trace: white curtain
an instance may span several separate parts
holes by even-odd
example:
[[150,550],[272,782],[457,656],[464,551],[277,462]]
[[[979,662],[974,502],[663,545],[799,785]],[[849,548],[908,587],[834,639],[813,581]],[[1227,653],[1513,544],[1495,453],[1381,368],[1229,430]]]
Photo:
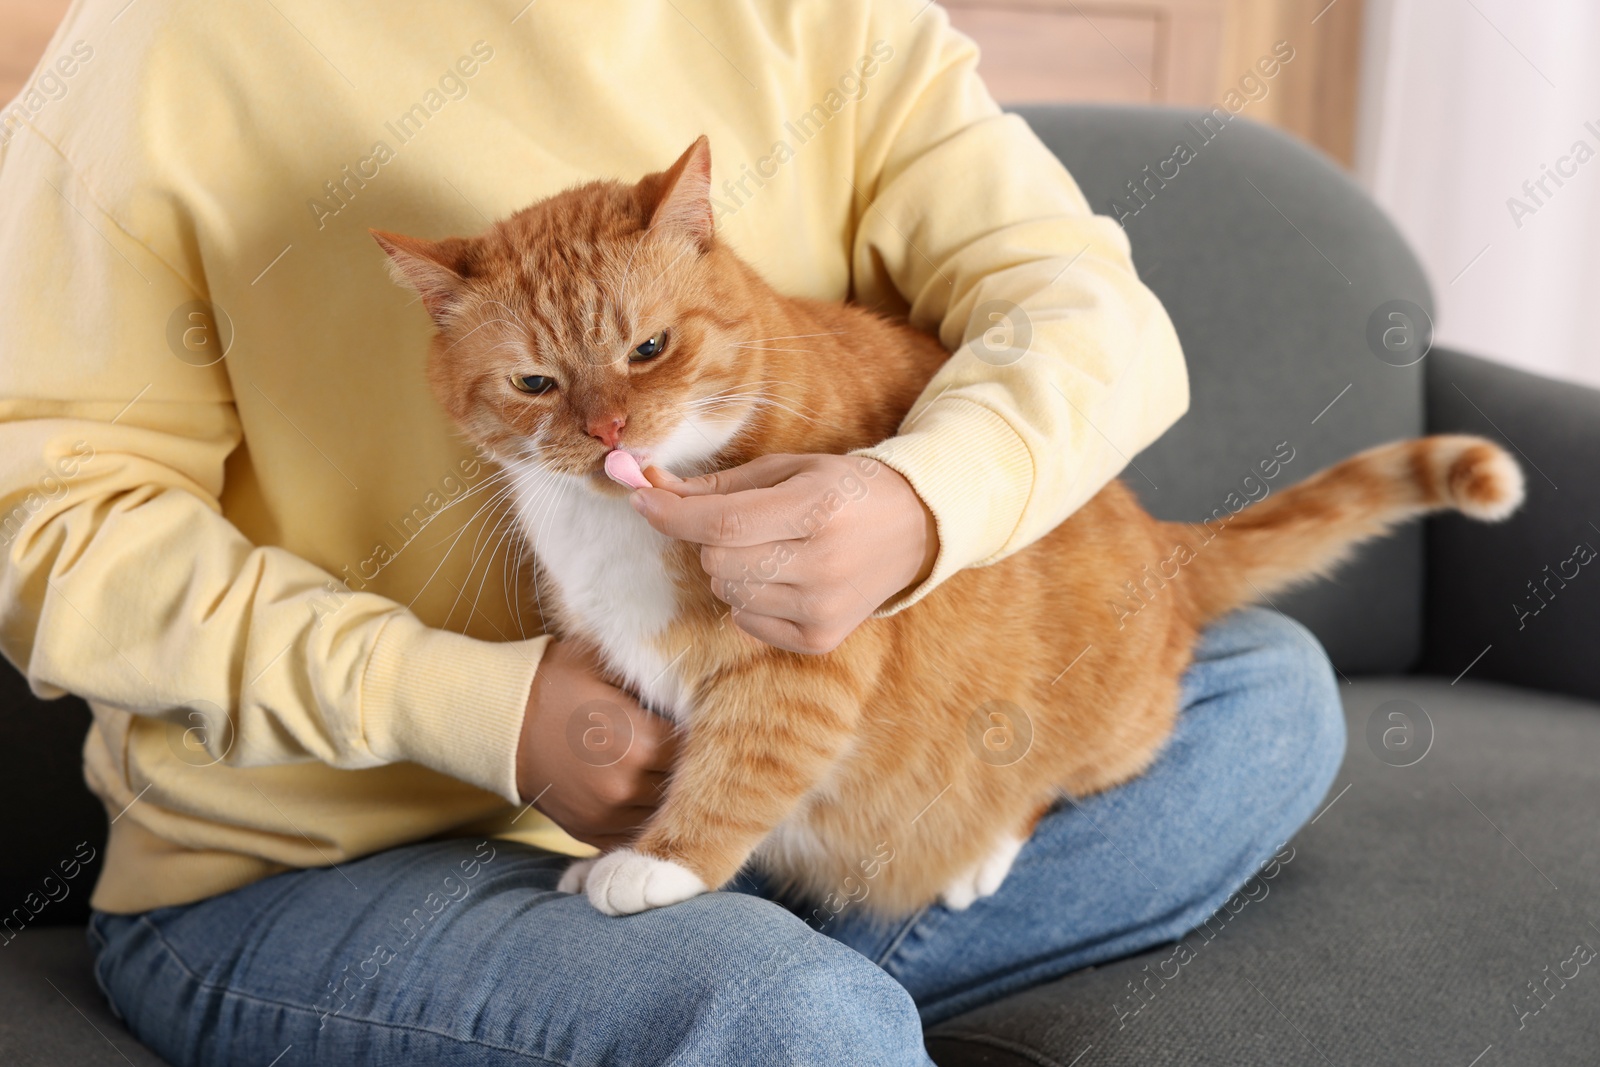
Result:
[[1394,219],[1419,254],[1433,286],[1437,307],[1435,343],[1500,360],[1546,375],[1600,386],[1600,347],[1596,317],[1600,310],[1600,1],[1595,0],[1367,0],[1357,159],[1358,178]]

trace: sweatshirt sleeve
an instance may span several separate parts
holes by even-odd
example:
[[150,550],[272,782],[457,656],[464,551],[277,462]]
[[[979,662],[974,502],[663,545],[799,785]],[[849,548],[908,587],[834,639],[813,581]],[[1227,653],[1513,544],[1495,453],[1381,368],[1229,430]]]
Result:
[[1187,377],[1178,338],[1161,304],[1136,275],[1126,234],[1113,219],[1093,213],[1071,176],[1019,116],[1002,113],[976,72],[978,48],[950,26],[942,8],[916,0],[881,0],[869,21],[866,52],[881,63],[861,104],[856,160],[857,222],[852,250],[855,300],[869,306],[907,306],[911,324],[936,333],[952,355],[912,408],[896,436],[862,452],[904,475],[936,518],[941,547],[930,578],[879,612],[900,611],[963,567],[994,563],[1034,542],[1078,509],[1188,409]]
[[242,435],[224,367],[180,358],[174,340],[196,325],[185,311],[199,298],[182,210],[144,210],[138,227],[120,222],[45,135],[29,128],[0,149],[0,316],[0,650],[45,698],[69,692],[135,713],[187,724],[202,716],[207,748],[231,766],[256,766],[316,760],[342,769],[404,761],[421,764],[516,802],[515,754],[526,697],[546,638],[496,644],[429,627],[399,603],[350,588],[307,560],[279,548],[251,543],[223,514],[224,474]]

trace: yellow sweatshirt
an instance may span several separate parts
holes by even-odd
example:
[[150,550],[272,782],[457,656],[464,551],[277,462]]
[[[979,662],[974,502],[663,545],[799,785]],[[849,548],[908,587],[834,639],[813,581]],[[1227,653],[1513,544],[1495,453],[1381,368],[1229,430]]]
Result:
[[1029,544],[1078,507],[1187,409],[1187,379],[1172,324],[1135,274],[1123,230],[1090,211],[1074,182],[1019,118],[1001,113],[975,72],[977,49],[924,0],[857,2],[543,0],[218,4],[200,0],[78,0],[26,91],[0,115],[0,647],[42,697],[80,693],[94,709],[84,768],[113,821],[94,906],[125,913],[201,899],[289,868],[324,866],[437,834],[500,833],[579,855],[585,851],[517,797],[513,766],[523,706],[546,639],[511,607],[507,527],[493,522],[491,466],[463,444],[429,396],[421,373],[430,327],[422,307],[390,281],[369,226],[429,237],[463,234],[576,182],[663,169],[701,132],[711,137],[718,232],[783,292],[903,310],[955,352],[895,438],[868,451],[906,476],[936,516],[941,545],[933,577],[887,610],[900,610],[959,568],[990,563]]

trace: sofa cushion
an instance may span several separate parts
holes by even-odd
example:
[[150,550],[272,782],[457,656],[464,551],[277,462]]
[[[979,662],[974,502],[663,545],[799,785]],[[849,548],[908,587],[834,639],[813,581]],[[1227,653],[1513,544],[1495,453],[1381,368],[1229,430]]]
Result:
[[[1396,367],[1412,356],[1384,349],[1390,361],[1379,359],[1368,337],[1372,322],[1393,325],[1385,308],[1404,300],[1431,314],[1431,297],[1419,265],[1394,227],[1367,196],[1323,156],[1286,135],[1239,117],[1205,126],[1206,111],[1183,109],[1072,106],[1017,109],[1077,180],[1093,210],[1123,218],[1140,275],[1159,297],[1175,323],[1190,368],[1191,406],[1185,418],[1134,461],[1123,477],[1158,518],[1191,521],[1208,517],[1284,441],[1295,456],[1269,488],[1277,489],[1372,444],[1420,434],[1424,428],[1422,363]],[[1423,571],[1420,528],[1411,527],[1366,549],[1332,581],[1277,600],[1276,606],[1309,625],[1346,675],[1406,671],[1420,651]],[[1187,162],[1172,163],[1180,143],[1193,151]]]
[[930,1033],[930,1049],[942,1067],[1025,1064],[1088,1067],[1180,1063],[1190,1067],[1432,1063],[1484,1067],[1513,1063],[1593,1063],[1600,1044],[1600,853],[1593,827],[1600,800],[1600,705],[1485,683],[1389,679],[1357,682],[1344,691],[1351,746],[1326,806],[1293,842],[1294,856],[1269,877],[1261,877],[1185,942],[1067,977],[950,1020]]
[[16,1067],[160,1067],[164,1062],[133,1038],[111,1012],[92,975],[84,927],[55,927],[28,928],[0,952],[0,1064]]

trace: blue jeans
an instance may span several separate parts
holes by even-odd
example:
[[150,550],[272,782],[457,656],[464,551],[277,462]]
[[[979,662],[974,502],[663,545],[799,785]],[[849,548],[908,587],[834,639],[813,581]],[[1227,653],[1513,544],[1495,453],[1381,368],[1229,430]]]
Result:
[[1247,609],[1206,631],[1184,681],[1183,708],[1175,734],[1147,775],[1113,791],[1058,807],[1042,820],[998,893],[959,913],[934,904],[904,921],[882,922],[847,907],[817,928],[768,898],[757,881],[628,918],[609,918],[554,888],[565,858],[511,842],[446,839],[401,847],[331,868],[288,872],[205,901],[130,916],[95,913],[89,929],[97,976],[114,1009],[141,1040],[175,1065],[424,1064],[927,1065],[921,1027],[1068,972],[1175,940],[1213,915],[1317,809],[1341,761],[1346,736],[1336,685],[1324,654],[1305,630],[1276,613]]

